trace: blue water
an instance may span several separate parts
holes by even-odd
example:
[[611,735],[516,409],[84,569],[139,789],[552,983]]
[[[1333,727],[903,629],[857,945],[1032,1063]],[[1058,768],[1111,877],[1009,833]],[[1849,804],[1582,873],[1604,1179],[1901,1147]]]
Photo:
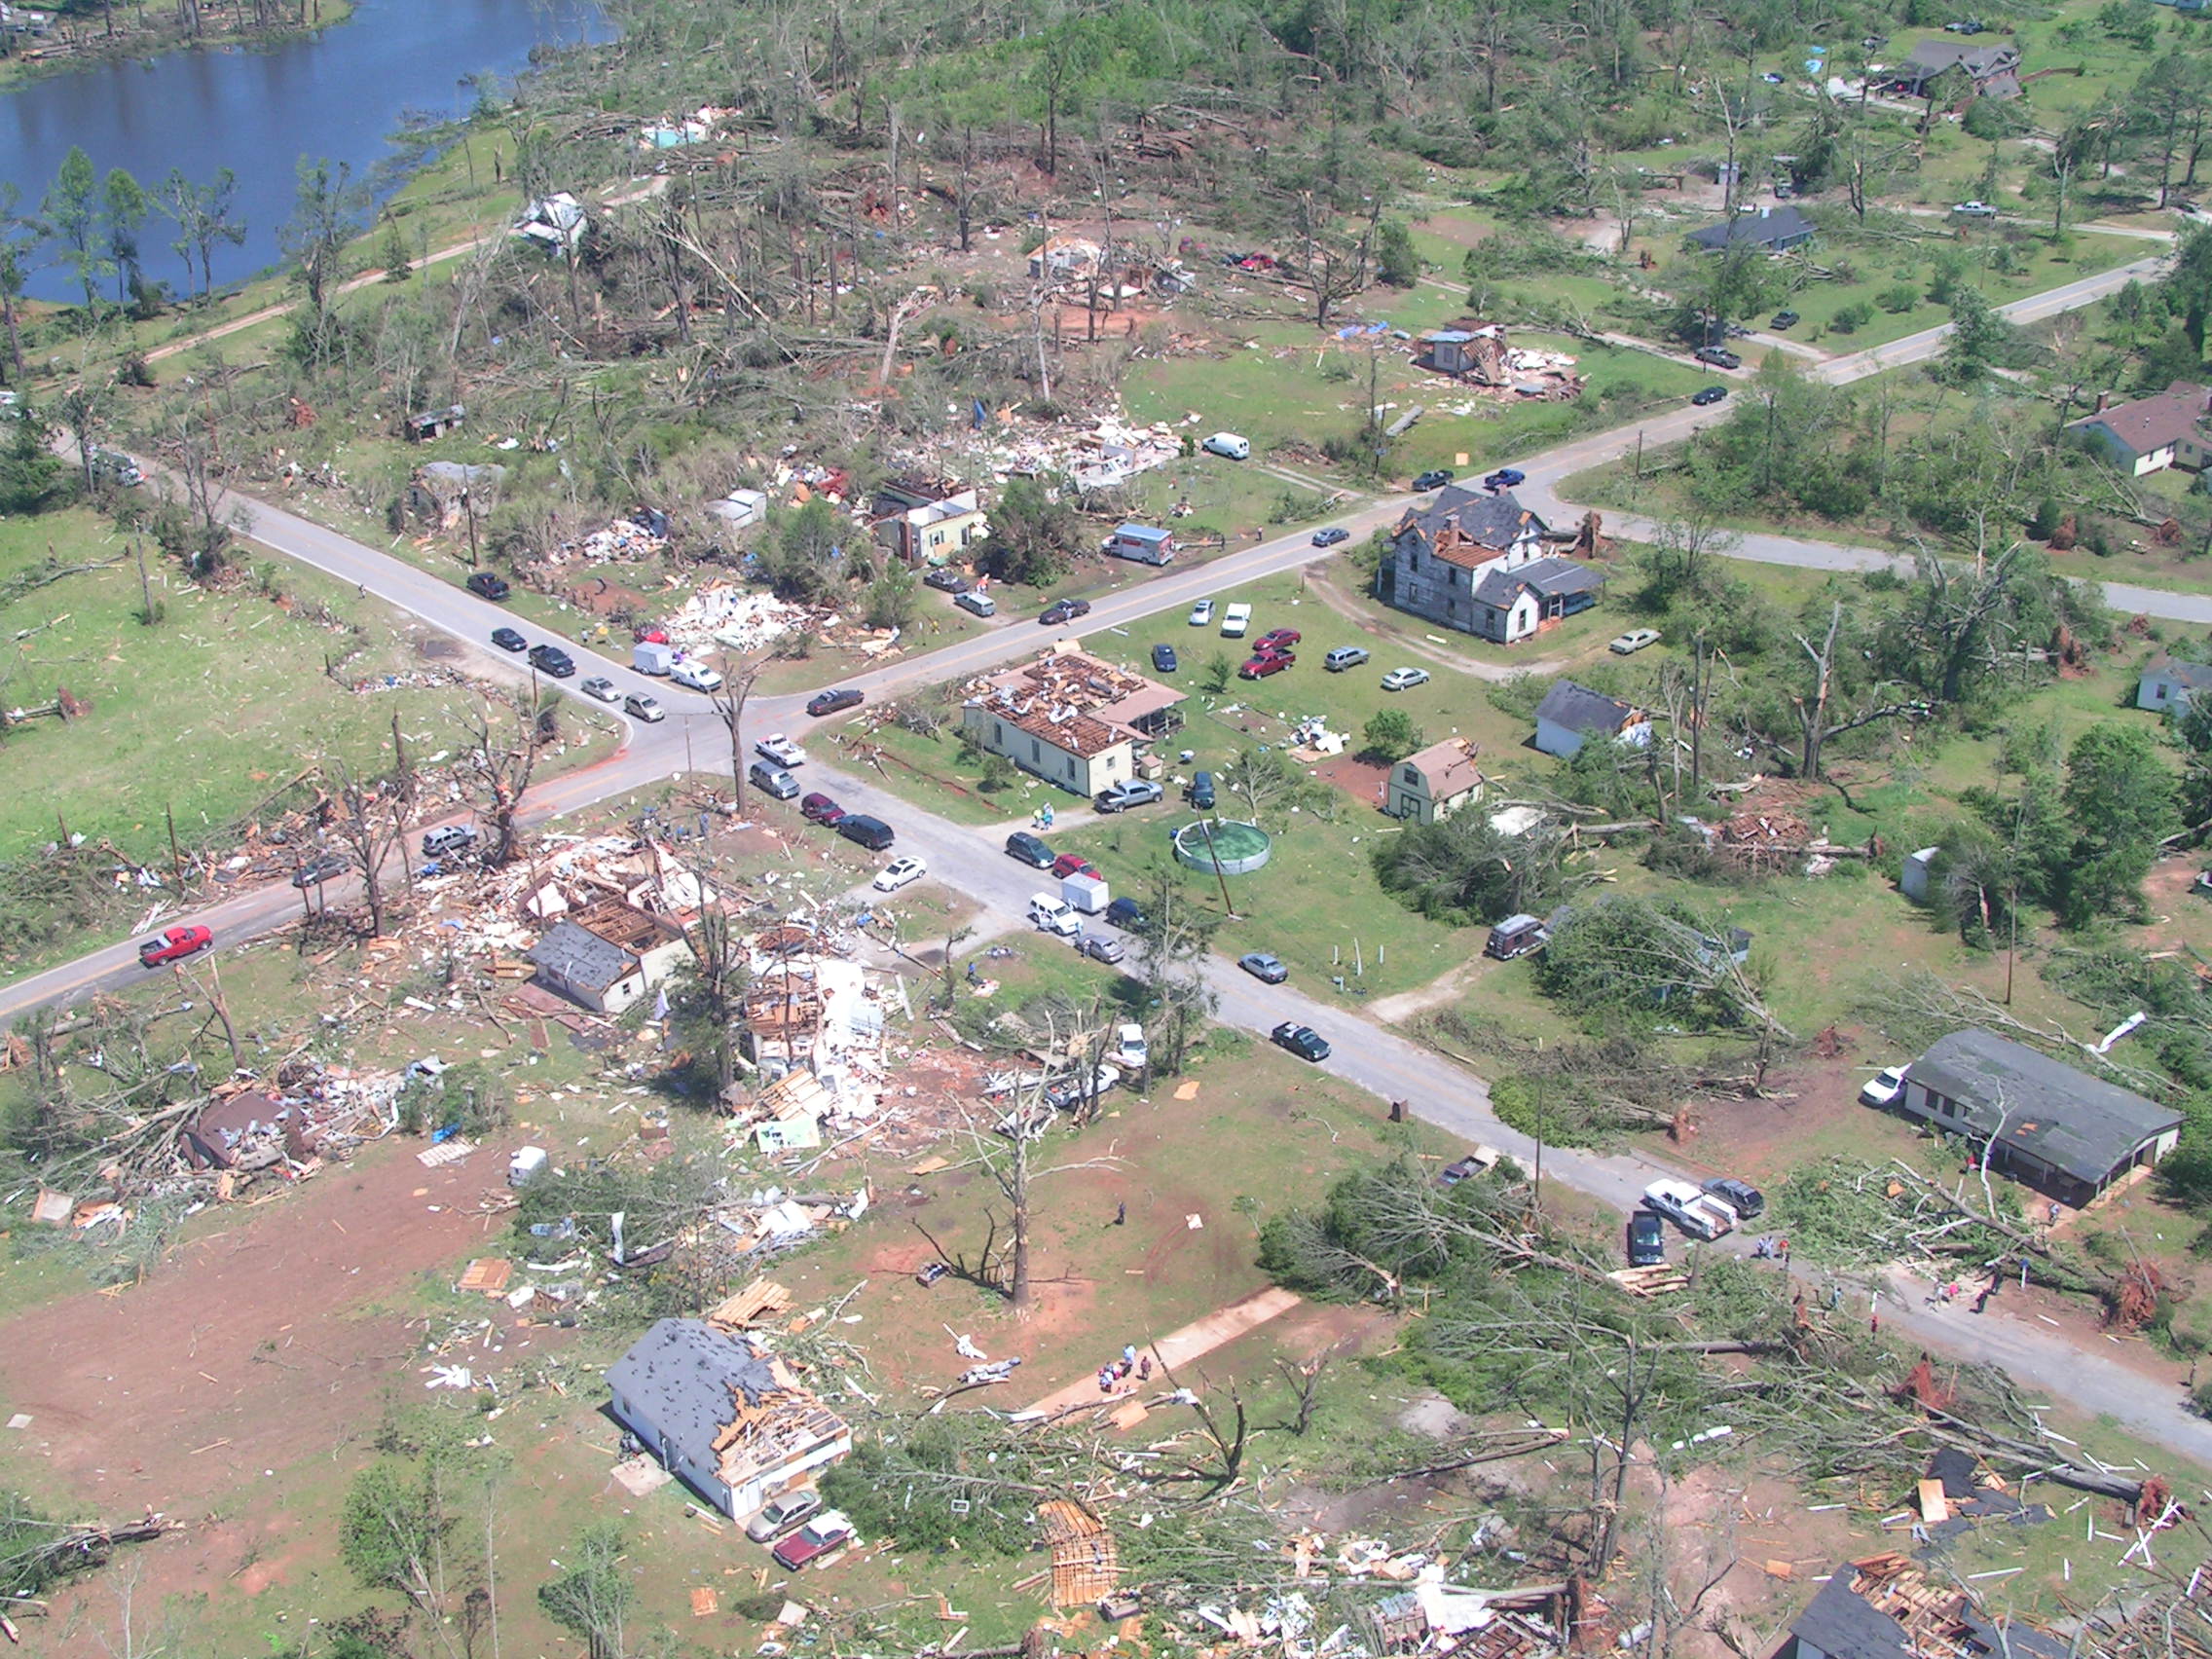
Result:
[[[203,184],[224,165],[238,174],[237,201],[247,240],[214,250],[216,285],[250,276],[280,259],[276,233],[293,211],[297,161],[304,154],[350,164],[354,180],[367,181],[395,155],[389,139],[410,112],[447,118],[471,107],[473,74],[511,77],[527,67],[533,47],[607,40],[612,32],[591,0],[359,0],[349,22],[269,49],[180,50],[147,62],[98,64],[35,81],[0,96],[0,179],[17,184],[26,205],[36,206],[71,144],[83,144],[102,174],[115,166],[129,169],[151,196],[173,167]],[[168,246],[176,228],[157,212],[139,233],[147,275],[187,291],[183,264]],[[32,275],[32,294],[65,300],[76,292],[68,274],[52,265]],[[382,176],[387,194],[401,181]]]

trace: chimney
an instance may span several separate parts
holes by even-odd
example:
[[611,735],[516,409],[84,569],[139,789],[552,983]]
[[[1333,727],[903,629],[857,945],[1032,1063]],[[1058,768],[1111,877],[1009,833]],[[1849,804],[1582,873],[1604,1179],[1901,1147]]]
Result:
[[2108,409],[2111,399],[2111,393],[2107,390],[2097,392],[2093,413],[2103,413]]

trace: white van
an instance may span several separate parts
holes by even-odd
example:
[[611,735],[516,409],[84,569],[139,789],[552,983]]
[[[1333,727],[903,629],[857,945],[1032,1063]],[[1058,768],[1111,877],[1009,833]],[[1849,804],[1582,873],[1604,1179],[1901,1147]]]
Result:
[[1249,440],[1240,435],[1230,432],[1217,432],[1204,439],[1201,447],[1209,453],[1235,461],[1248,460],[1252,451]]
[[723,677],[711,666],[692,660],[682,660],[675,663],[669,671],[669,676],[675,683],[704,692],[719,690],[723,684]]
[[1080,932],[1083,924],[1077,912],[1063,901],[1049,894],[1038,893],[1029,900],[1028,916],[1034,926],[1058,936],[1071,937]]
[[1237,603],[1226,607],[1219,634],[1225,638],[1242,638],[1247,631],[1252,615],[1252,607],[1248,604]]

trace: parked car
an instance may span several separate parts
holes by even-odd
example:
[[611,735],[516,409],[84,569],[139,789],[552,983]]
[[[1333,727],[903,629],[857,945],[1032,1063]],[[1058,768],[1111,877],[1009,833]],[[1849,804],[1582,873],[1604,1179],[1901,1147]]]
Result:
[[1526,474],[1522,470],[1511,467],[1503,467],[1486,476],[1484,483],[1485,489],[1493,493],[1518,486],[1526,482]]
[[1311,538],[1312,545],[1322,547],[1335,546],[1350,539],[1350,532],[1341,527],[1327,527],[1314,533]]
[[1152,666],[1156,673],[1170,674],[1178,672],[1179,660],[1174,647],[1166,644],[1155,644],[1150,652]]
[[1105,920],[1110,924],[1129,933],[1142,933],[1148,925],[1148,920],[1140,904],[1132,899],[1124,897],[1111,900],[1104,913]]
[[750,782],[775,798],[781,800],[789,800],[798,795],[801,788],[790,772],[770,761],[759,760],[753,763],[748,772]]
[[512,628],[503,626],[493,631],[490,637],[492,643],[498,647],[510,652],[520,652],[528,649],[528,643],[524,636]]
[[1039,621],[1045,625],[1058,625],[1089,613],[1091,607],[1088,601],[1070,598],[1061,600],[1049,607],[1040,614]]
[[723,683],[723,676],[711,666],[694,660],[687,659],[674,663],[669,676],[677,683],[701,692],[711,692],[720,689]]
[[1381,682],[1382,688],[1387,691],[1400,691],[1412,688],[1427,682],[1431,677],[1428,671],[1419,668],[1405,667],[1386,672]]
[[1541,919],[1528,912],[1513,914],[1493,927],[1486,939],[1485,955],[1499,961],[1511,961],[1541,948],[1549,940],[1549,930]]
[[773,1548],[772,1559],[788,1571],[796,1571],[840,1550],[854,1538],[854,1528],[841,1511],[830,1510],[822,1513]]
[[1295,1022],[1283,1022],[1271,1031],[1271,1039],[1278,1046],[1308,1061],[1317,1063],[1328,1058],[1332,1051],[1329,1043],[1309,1027]]
[[1276,628],[1269,631],[1260,638],[1253,647],[1256,654],[1275,649],[1279,647],[1285,650],[1303,642],[1300,630],[1289,628]]
[[1289,976],[1287,966],[1270,952],[1256,951],[1244,954],[1238,960],[1238,967],[1270,985],[1285,982]]
[[1776,313],[1770,320],[1770,327],[1779,330],[1786,330],[1796,325],[1801,319],[1800,314],[1793,310],[1785,309]]
[[488,571],[477,571],[468,577],[464,585],[469,592],[481,598],[497,603],[507,599],[511,592],[510,584],[495,573]]
[[1503,1155],[1493,1148],[1478,1144],[1472,1153],[1449,1163],[1439,1172],[1438,1184],[1449,1189],[1487,1173],[1501,1161]]
[[782,1536],[817,1514],[822,1509],[822,1497],[812,1489],[802,1489],[771,1499],[746,1527],[746,1535],[754,1542],[766,1544]]
[[1215,608],[1215,602],[1210,599],[1202,599],[1192,606],[1187,618],[1188,625],[1196,627],[1205,626],[1211,621]]
[[421,844],[422,854],[427,858],[440,858],[466,850],[474,846],[478,839],[478,832],[473,827],[465,825],[449,825],[430,830],[424,834]]
[[926,863],[920,856],[906,855],[895,860],[875,876],[871,884],[876,891],[893,892],[923,877],[927,872]]
[[573,661],[566,651],[549,644],[541,644],[529,650],[528,657],[529,662],[540,672],[557,679],[565,679],[574,676],[575,668]]
[[925,586],[940,591],[955,595],[970,591],[973,584],[968,577],[950,567],[938,567],[927,571],[922,579]]
[[1208,453],[1235,461],[1248,460],[1251,454],[1250,441],[1238,434],[1228,432],[1217,432],[1204,439],[1200,447]]
[[1057,855],[1051,866],[1052,874],[1057,878],[1064,878],[1072,873],[1094,874],[1095,870],[1088,861],[1082,855],[1070,852]]
[[895,842],[895,831],[882,821],[866,814],[847,813],[836,822],[835,829],[838,834],[872,851],[885,851]]
[[1051,893],[1033,894],[1028,903],[1027,916],[1032,926],[1051,934],[1072,939],[1083,931],[1082,918],[1065,901]]
[[1698,349],[1693,354],[1699,362],[1728,370],[1733,370],[1742,367],[1742,360],[1739,354],[1724,347],[1707,346]]
[[1413,479],[1411,488],[1414,493],[1423,493],[1441,488],[1454,480],[1455,474],[1452,469],[1438,468],[1425,471]]
[[1331,648],[1323,657],[1323,667],[1327,672],[1336,673],[1343,672],[1369,660],[1370,652],[1363,646],[1349,645]]
[[1213,772],[1201,770],[1195,773],[1184,793],[1187,802],[1196,809],[1210,810],[1216,805],[1216,788]]
[[803,748],[783,734],[777,732],[759,740],[755,744],[755,753],[788,768],[805,764],[806,756]]
[[1649,628],[1638,628],[1624,633],[1608,642],[1608,649],[1615,654],[1628,655],[1644,648],[1657,642],[1661,637],[1660,630]]
[[845,815],[843,809],[833,798],[825,793],[817,792],[806,794],[801,800],[799,809],[801,817],[808,822],[827,827],[834,827]]
[[1952,210],[1954,214],[1962,217],[1984,218],[1993,219],[1998,216],[1999,209],[1992,204],[1976,200],[1970,200],[1955,204]]
[[644,693],[633,693],[624,698],[623,707],[626,714],[645,723],[658,723],[666,719],[665,712],[654,696]]
[[1860,1099],[1868,1105],[1887,1106],[1894,1104],[1902,1094],[1908,1068],[1905,1064],[1882,1068],[1861,1090]]
[[865,693],[855,688],[839,688],[819,693],[808,701],[805,707],[809,716],[818,718],[860,706],[865,700]]
[[1650,1209],[1639,1207],[1629,1218],[1627,1232],[1627,1256],[1630,1267],[1650,1267],[1664,1264],[1666,1257],[1666,1236],[1664,1225],[1659,1215]]
[[1117,1045],[1112,1056],[1115,1063],[1132,1072],[1144,1070],[1149,1064],[1149,1047],[1142,1023],[1123,1022],[1117,1026]]
[[1703,1190],[1708,1196],[1718,1198],[1730,1206],[1742,1221],[1748,1222],[1758,1218],[1766,1208],[1765,1199],[1759,1191],[1747,1183],[1733,1177],[1716,1177],[1704,1183]]
[[1140,778],[1116,782],[1094,797],[1094,807],[1101,813],[1113,813],[1161,800],[1165,793],[1158,782]]
[[611,680],[604,676],[592,676],[579,682],[579,691],[602,702],[614,703],[621,699],[622,693]]
[[344,874],[351,867],[350,860],[345,856],[336,854],[322,854],[309,861],[296,869],[291,878],[291,885],[300,890],[318,885]]
[[1716,386],[1702,388],[1694,394],[1690,400],[1694,405],[1703,407],[1716,404],[1724,400],[1728,394],[1726,388]]
[[1293,666],[1294,658],[1290,653],[1265,652],[1248,659],[1237,669],[1238,678],[1257,680],[1286,671]]
[[1009,835],[1005,844],[1006,853],[1034,868],[1051,868],[1055,866],[1056,856],[1051,848],[1040,837],[1028,831],[1015,831]]
[[1226,638],[1242,638],[1248,629],[1252,613],[1252,607],[1244,602],[1229,605],[1224,613],[1219,633]]
[[182,959],[211,946],[212,935],[210,928],[195,925],[180,925],[170,927],[158,937],[139,945],[139,955],[142,966],[152,968]]
[[969,591],[954,596],[953,605],[982,618],[995,617],[996,609],[995,601],[990,595],[976,591]]
[[1124,941],[1110,935],[1085,935],[1078,940],[1076,948],[1082,955],[1110,965],[1119,964],[1124,959],[1125,949]]

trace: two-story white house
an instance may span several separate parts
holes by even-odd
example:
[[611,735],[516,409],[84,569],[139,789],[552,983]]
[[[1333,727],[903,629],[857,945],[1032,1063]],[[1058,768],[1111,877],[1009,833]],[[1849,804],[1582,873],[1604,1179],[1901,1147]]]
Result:
[[1378,573],[1378,596],[1394,608],[1500,644],[1516,644],[1595,604],[1605,573],[1578,561],[1546,553],[1548,527],[1532,510],[1523,507],[1509,490],[1491,494],[1455,486],[1444,489],[1427,508],[1409,508],[1392,536],[1391,552]]

